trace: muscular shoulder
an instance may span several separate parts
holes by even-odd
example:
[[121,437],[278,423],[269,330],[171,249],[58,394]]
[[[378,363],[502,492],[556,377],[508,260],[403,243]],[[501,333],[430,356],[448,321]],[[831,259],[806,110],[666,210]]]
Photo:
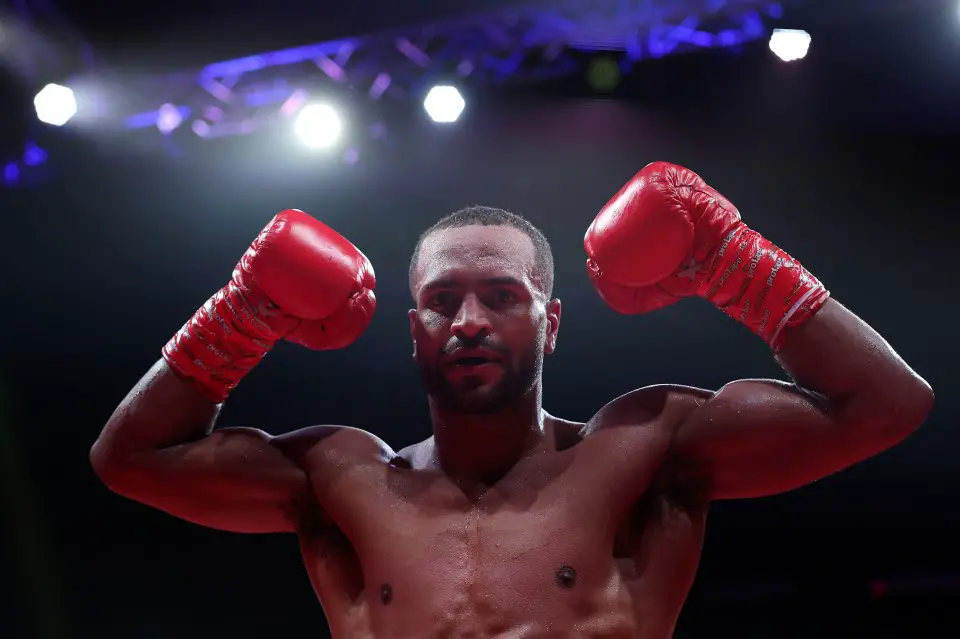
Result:
[[584,427],[584,441],[594,443],[591,447],[595,454],[602,455],[607,462],[605,466],[630,488],[631,499],[648,498],[658,495],[673,503],[693,507],[701,504],[696,486],[690,486],[681,479],[685,476],[676,466],[671,454],[675,434],[691,414],[713,396],[713,392],[691,387],[675,385],[656,385],[635,390],[613,400],[598,411]]
[[609,429],[621,427],[653,427],[666,430],[671,433],[695,410],[713,396],[712,391],[687,386],[662,384],[640,388],[625,394],[613,400],[600,409],[585,426],[584,434],[588,435]]
[[289,457],[304,467],[309,467],[317,460],[332,461],[351,464],[366,462],[388,462],[397,455],[381,438],[359,428],[333,425],[319,425],[305,428],[272,438],[272,443]]

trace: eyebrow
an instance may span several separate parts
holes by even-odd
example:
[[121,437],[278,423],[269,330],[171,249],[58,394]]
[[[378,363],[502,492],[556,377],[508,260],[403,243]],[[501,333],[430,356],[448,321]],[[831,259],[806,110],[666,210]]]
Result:
[[[514,277],[506,276],[483,278],[481,282],[487,285],[498,286],[496,285],[516,286],[523,287],[524,283]],[[454,279],[446,278],[432,281],[425,285],[422,290],[426,291],[444,288],[456,288],[461,284]]]

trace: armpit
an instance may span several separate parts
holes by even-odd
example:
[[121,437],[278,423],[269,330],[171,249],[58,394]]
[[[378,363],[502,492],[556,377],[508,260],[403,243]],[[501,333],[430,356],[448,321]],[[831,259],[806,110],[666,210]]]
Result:
[[651,488],[665,503],[669,503],[675,508],[695,512],[703,511],[708,506],[710,487],[709,476],[692,468],[685,468],[682,460],[668,453],[664,459]]

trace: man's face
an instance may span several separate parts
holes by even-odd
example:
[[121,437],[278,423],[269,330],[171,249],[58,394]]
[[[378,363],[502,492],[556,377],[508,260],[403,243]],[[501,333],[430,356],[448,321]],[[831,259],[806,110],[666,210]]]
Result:
[[536,280],[535,251],[532,241],[521,231],[508,226],[477,226],[438,230],[427,237],[421,246],[413,283],[416,309],[409,311],[415,356],[428,394],[443,408],[464,413],[491,413],[501,410],[533,390],[540,378],[544,354],[554,351],[560,316],[559,300],[547,301]]

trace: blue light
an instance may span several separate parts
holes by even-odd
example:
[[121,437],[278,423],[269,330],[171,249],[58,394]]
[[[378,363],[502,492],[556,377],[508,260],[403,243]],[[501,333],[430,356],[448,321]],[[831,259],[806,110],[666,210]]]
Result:
[[16,163],[11,162],[6,165],[3,172],[4,180],[7,184],[12,184],[18,181],[20,174],[20,169]]
[[[125,127],[131,129],[139,129],[151,127],[156,127],[160,118],[161,114],[159,110],[144,112],[132,115],[126,118],[124,122]],[[185,106],[176,106],[181,120],[184,120],[190,117],[191,109]]]
[[155,126],[159,113],[157,110],[135,114],[130,116],[125,120],[125,125],[127,128],[134,129],[150,127]]
[[260,70],[276,66],[285,66],[315,60],[321,57],[334,55],[344,47],[356,46],[360,42],[355,39],[345,39],[270,52],[212,64],[201,70],[200,75],[201,80],[207,78],[217,78],[233,76]]
[[26,147],[23,156],[23,163],[29,167],[36,167],[46,161],[47,157],[47,152],[34,144],[30,143]]
[[[372,100],[415,97],[438,77],[456,73],[476,85],[542,80],[584,72],[578,51],[609,51],[619,59],[622,73],[629,73],[636,61],[692,51],[738,46],[769,34],[769,22],[783,16],[783,0],[592,0],[588,2],[547,3],[460,16],[455,19],[263,53],[210,64],[194,73],[170,77],[171,94],[176,89],[185,121],[191,111],[206,120],[190,123],[199,136],[243,135],[259,129],[271,118],[282,120],[296,113],[318,84],[341,83]],[[129,129],[150,129],[159,125],[157,111],[133,114],[124,121]],[[279,105],[274,113],[264,108]]]
[[282,87],[249,93],[244,96],[245,103],[251,107],[257,107],[284,102],[291,97],[292,91],[290,88]]

